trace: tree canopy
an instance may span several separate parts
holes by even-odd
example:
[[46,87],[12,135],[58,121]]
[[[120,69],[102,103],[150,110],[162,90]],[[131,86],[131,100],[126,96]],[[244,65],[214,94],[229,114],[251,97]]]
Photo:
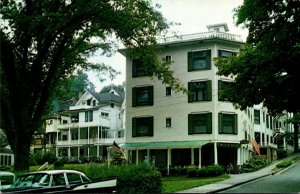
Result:
[[264,106],[274,113],[279,113],[284,110],[295,113],[300,111],[300,94],[299,90],[300,76],[299,66],[300,50],[300,1],[288,0],[284,1],[278,0],[260,1],[262,0],[245,0],[243,4],[236,10],[237,25],[243,25],[250,30],[245,46],[237,56],[232,56],[226,59],[218,59],[216,64],[219,70],[218,75],[234,76],[234,84],[228,89],[228,93],[232,95],[232,100],[242,109],[263,102]]
[[127,48],[137,48],[143,55],[144,59],[152,62],[151,67],[155,75],[172,86],[180,86],[170,70],[169,66],[157,64],[156,55],[156,37],[168,28],[168,24],[163,17],[149,1],[139,0],[24,0],[17,1],[13,0],[1,0],[0,7],[1,23],[0,27],[1,51],[1,62],[0,71],[1,83],[0,87],[1,127],[4,131],[15,155],[15,170],[21,170],[28,169],[28,158],[30,146],[34,132],[39,125],[47,102],[53,90],[61,80],[73,74],[75,70],[90,69],[95,69],[99,71],[106,71],[112,75],[116,72],[110,67],[103,64],[97,64],[89,63],[87,58],[97,51],[103,54],[110,54],[114,49],[114,37],[121,40]]
[[294,113],[294,118],[290,120],[294,125],[294,151],[297,152],[298,148],[298,137],[300,118],[299,120],[300,106],[300,91],[299,93],[300,73],[299,69],[300,63],[300,1],[294,0],[269,0],[265,1],[257,0],[244,0],[243,4],[236,10],[237,25],[243,25],[250,30],[245,46],[237,56],[231,56],[225,59],[218,58],[216,64],[218,68],[218,75],[232,76],[234,79],[234,83],[228,87],[225,92],[229,95],[236,106],[243,110],[247,107],[251,107],[255,104],[263,103],[270,113],[274,115],[279,114],[285,111]]

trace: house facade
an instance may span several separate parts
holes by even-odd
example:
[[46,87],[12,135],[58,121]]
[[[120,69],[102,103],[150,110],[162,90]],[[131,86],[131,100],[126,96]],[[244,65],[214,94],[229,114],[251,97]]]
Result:
[[[134,163],[138,163],[147,160],[158,167],[183,166],[194,165],[199,167],[209,165],[225,165],[231,164],[241,165],[255,152],[251,143],[255,138],[255,132],[265,130],[264,136],[268,135],[268,144],[276,147],[271,141],[273,131],[254,125],[254,108],[248,109],[249,113],[235,109],[229,98],[221,94],[223,89],[232,82],[232,78],[216,75],[217,69],[212,60],[216,57],[227,57],[238,52],[244,44],[240,36],[227,33],[228,29],[226,24],[208,26],[208,32],[166,38],[159,40],[160,46],[162,51],[158,57],[163,61],[169,61],[174,74],[188,89],[188,95],[181,93],[174,93],[170,87],[151,77],[151,73],[143,70],[142,65],[138,59],[132,58],[126,53],[126,49],[120,51],[126,58],[126,126],[125,143],[120,147],[127,151],[129,160]],[[260,111],[263,107],[257,107]]]
[[46,149],[55,149],[57,157],[62,157],[80,161],[84,159],[102,161],[107,160],[107,147],[111,146],[113,142],[120,143],[124,143],[124,106],[122,106],[124,101],[124,92],[112,90],[110,92],[102,93],[98,93],[88,90],[83,94],[81,95],[79,99],[75,104],[68,106],[65,110],[54,113],[46,119]]

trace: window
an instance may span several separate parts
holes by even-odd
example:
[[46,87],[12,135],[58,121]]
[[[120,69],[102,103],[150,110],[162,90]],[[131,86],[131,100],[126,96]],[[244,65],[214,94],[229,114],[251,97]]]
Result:
[[132,137],[152,136],[153,136],[153,117],[149,116],[150,117],[142,117],[132,118]]
[[211,80],[206,80],[208,81],[190,82],[188,84],[188,102],[205,101],[211,101]]
[[150,71],[144,68],[142,63],[141,61],[137,59],[133,59],[132,62],[132,77],[148,76],[152,75],[152,73],[150,73]]
[[211,68],[211,50],[206,50],[202,51],[198,51],[188,52],[188,71],[201,70],[210,70]]
[[236,55],[236,52],[223,50],[218,50],[218,55],[219,57],[228,58],[229,55]]
[[212,132],[212,113],[199,113],[197,114],[189,114],[188,117],[188,134],[211,134]]
[[85,111],[85,122],[93,121],[93,111]]
[[171,118],[166,118],[166,127],[171,127]]
[[136,87],[132,88],[132,107],[139,106],[153,105],[153,86],[145,86],[143,87]]
[[165,58],[166,63],[167,62],[171,62],[172,58],[171,60],[171,55],[166,55]]
[[254,110],[254,123],[256,124],[260,124],[260,110]]
[[104,117],[109,117],[109,113],[103,112],[101,112],[101,116]]
[[219,80],[218,81],[218,100],[221,101],[232,101],[230,96],[225,93],[227,88],[231,85],[229,84],[232,84],[232,82],[225,81]]
[[166,87],[166,96],[170,96],[171,94],[171,87]]
[[65,186],[66,184],[64,174],[54,174],[52,175],[53,177],[52,182],[52,186]]
[[77,140],[78,138],[78,129],[71,129],[71,140]]
[[77,184],[81,184],[82,183],[80,175],[75,173],[67,173],[67,178],[70,185]]
[[77,123],[79,120],[79,116],[78,115],[76,116],[71,116],[71,123]]
[[229,114],[219,113],[219,133],[222,134],[237,134],[237,114]]

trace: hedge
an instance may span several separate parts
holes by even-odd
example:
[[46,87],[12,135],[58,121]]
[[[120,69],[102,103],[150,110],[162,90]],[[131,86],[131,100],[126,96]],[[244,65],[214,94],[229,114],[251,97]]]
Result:
[[[75,165],[72,169],[77,170],[83,172],[92,179],[100,179],[104,178],[117,177],[117,189],[118,193],[160,193],[162,190],[161,173],[153,168],[151,165],[143,163],[137,165],[133,164],[113,165],[109,166],[105,165],[105,166],[97,164],[79,165]],[[68,169],[71,169],[69,166]]]

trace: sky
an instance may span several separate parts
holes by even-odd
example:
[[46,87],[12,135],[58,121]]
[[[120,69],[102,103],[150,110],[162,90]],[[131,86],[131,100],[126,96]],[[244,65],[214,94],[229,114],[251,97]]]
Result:
[[[243,0],[151,0],[154,4],[158,3],[161,7],[158,9],[169,22],[173,22],[180,23],[180,25],[173,26],[169,29],[179,35],[186,34],[190,34],[208,31],[206,26],[209,25],[223,23],[227,23],[229,29],[229,33],[241,35],[244,41],[245,41],[248,33],[247,29],[243,29],[242,26],[235,26],[234,17],[233,18],[234,13],[233,10],[243,3]],[[110,57],[101,56],[97,56],[93,57],[92,61],[96,60],[98,62],[107,64],[111,66],[115,69],[121,73],[113,80],[108,79],[101,83],[95,73],[90,72],[88,73],[90,81],[93,82],[96,88],[96,91],[100,91],[102,87],[112,84],[118,85],[122,84],[125,80],[126,64],[124,56],[117,52]]]

